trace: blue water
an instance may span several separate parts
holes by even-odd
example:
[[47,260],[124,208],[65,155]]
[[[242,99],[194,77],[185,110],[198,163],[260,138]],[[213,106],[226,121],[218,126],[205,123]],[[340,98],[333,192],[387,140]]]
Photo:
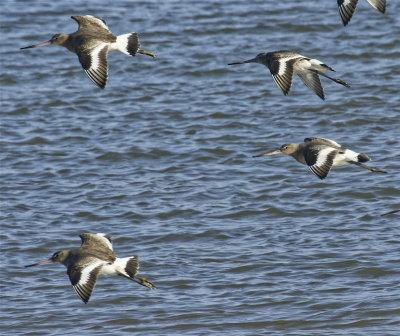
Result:
[[[13,1],[2,2],[1,142],[1,236],[2,270],[0,274],[2,310],[1,333],[7,335],[226,335],[400,335],[399,278],[399,214],[379,215],[399,207],[399,116],[400,2],[390,0],[384,16],[361,0],[350,24],[343,28],[335,1],[253,1],[249,3],[238,1],[85,1]],[[88,305],[83,304],[72,288],[63,265],[45,265],[27,269],[22,266],[48,258],[59,249],[79,246],[81,232],[115,233],[114,248],[119,256],[139,255],[142,275],[158,286],[153,292],[117,276],[100,278]],[[55,46],[24,50],[18,48],[48,40],[55,33],[72,33],[77,27],[70,15],[87,14],[102,16],[115,34],[139,32],[143,49],[157,52],[157,59],[138,54],[135,58],[117,53],[109,54],[110,74],[106,90],[100,90],[88,79],[74,54]],[[350,90],[322,77],[326,98],[323,102],[296,77],[288,97],[277,88],[267,69],[260,64],[226,65],[253,57],[260,52],[290,49],[325,62],[336,70],[335,76],[351,84]],[[370,164],[389,172],[381,175],[352,165],[333,168],[326,180],[319,180],[304,166],[287,156],[251,157],[312,136],[328,137],[355,151],[367,153],[374,161]]]

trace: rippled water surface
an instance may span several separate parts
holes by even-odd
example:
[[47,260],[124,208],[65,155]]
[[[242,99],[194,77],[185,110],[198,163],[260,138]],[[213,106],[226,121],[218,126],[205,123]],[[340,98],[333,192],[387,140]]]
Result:
[[[400,1],[390,0],[385,16],[361,0],[349,26],[342,27],[335,1],[232,1],[8,1],[2,2],[1,149],[1,237],[2,267],[1,278],[2,330],[3,335],[265,335],[400,335],[400,250],[399,215],[379,215],[399,207],[399,115]],[[74,293],[62,264],[25,269],[23,265],[42,260],[61,248],[79,246],[79,232],[114,232],[114,248],[120,256],[140,255],[142,275],[155,283],[158,289],[151,291],[119,277],[101,277],[87,306]],[[134,58],[118,53],[109,54],[110,75],[106,90],[100,90],[87,78],[74,54],[55,46],[24,50],[18,48],[48,40],[55,33],[76,31],[77,24],[68,17],[75,14],[101,15],[115,34],[139,31],[143,48],[158,53],[157,59],[139,55]],[[258,64],[226,66],[231,62],[252,58],[260,52],[290,49],[321,60],[336,70],[335,76],[350,83],[350,90],[322,77],[327,100],[322,101],[295,77],[290,96],[283,96],[265,67]],[[376,174],[355,166],[335,167],[326,180],[321,181],[289,156],[251,157],[289,142],[300,142],[307,136],[325,136],[375,159],[372,164],[390,173]]]

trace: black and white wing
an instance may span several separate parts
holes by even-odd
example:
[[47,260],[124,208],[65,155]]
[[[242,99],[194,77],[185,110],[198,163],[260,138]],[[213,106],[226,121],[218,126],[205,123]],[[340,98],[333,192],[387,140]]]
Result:
[[93,258],[86,264],[76,264],[71,267],[66,271],[70,279],[72,285],[77,294],[78,294],[84,303],[87,303],[89,300],[96,283],[99,273],[102,267],[106,264],[104,261]]
[[383,14],[386,10],[386,0],[367,0],[370,4],[370,5]]
[[93,82],[98,86],[103,89],[105,88],[108,77],[108,65],[107,61],[108,51],[108,44],[104,43],[100,43],[92,49],[88,49],[83,47],[77,48],[77,54],[80,62],[82,66],[86,73]]
[[332,147],[323,145],[315,144],[311,144],[304,150],[304,157],[307,164],[312,172],[321,179],[326,178],[333,164],[334,159],[338,152],[338,150]]
[[337,0],[337,2],[339,9],[339,13],[341,18],[344,25],[347,25],[351,19],[357,6],[358,0]]
[[295,53],[286,52],[288,54],[284,54],[280,52],[276,52],[272,53],[267,53],[267,65],[275,82],[285,95],[288,95],[291,87],[293,74],[294,64],[301,56]]

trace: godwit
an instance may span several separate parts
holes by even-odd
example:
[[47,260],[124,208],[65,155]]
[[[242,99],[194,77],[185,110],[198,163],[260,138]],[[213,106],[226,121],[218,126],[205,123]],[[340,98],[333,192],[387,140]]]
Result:
[[347,83],[340,79],[333,78],[323,73],[326,70],[335,71],[335,70],[318,60],[303,56],[295,52],[283,50],[285,51],[279,51],[267,53],[260,53],[255,58],[238,62],[230,63],[227,65],[232,65],[248,63],[259,63],[268,67],[277,85],[282,91],[287,96],[291,87],[293,74],[297,74],[310,89],[318,95],[321,99],[325,99],[324,92],[319,77],[319,75],[323,76],[339,84],[350,87]]
[[291,156],[299,162],[308,166],[313,173],[321,179],[326,178],[332,166],[340,166],[348,164],[354,164],[374,172],[387,173],[383,170],[378,168],[368,166],[362,163],[372,160],[364,153],[358,153],[348,149],[346,149],[336,142],[325,138],[310,137],[304,139],[304,143],[298,144],[291,143],[282,145],[278,150],[271,152],[254,156],[258,157],[279,154],[286,154]]
[[92,233],[84,233],[80,235],[82,243],[80,247],[75,249],[59,251],[53,254],[51,258],[37,263],[24,266],[30,267],[51,262],[57,262],[67,266],[67,273],[73,287],[84,303],[88,302],[94,288],[99,275],[104,275],[117,274],[140,284],[151,289],[156,287],[146,279],[135,277],[139,269],[139,260],[137,256],[122,258],[118,258],[114,252],[112,246],[110,234]]
[[107,57],[109,52],[117,50],[128,55],[134,56],[138,53],[155,57],[155,53],[139,49],[140,45],[139,39],[137,33],[131,33],[115,36],[109,29],[104,20],[94,16],[87,15],[85,16],[71,16],[79,25],[79,29],[75,32],[71,34],[55,34],[49,41],[34,45],[22,48],[23,49],[38,47],[52,44],[62,46],[66,48],[71,52],[76,53],[82,66],[86,73],[93,82],[104,90],[108,77],[108,70]]

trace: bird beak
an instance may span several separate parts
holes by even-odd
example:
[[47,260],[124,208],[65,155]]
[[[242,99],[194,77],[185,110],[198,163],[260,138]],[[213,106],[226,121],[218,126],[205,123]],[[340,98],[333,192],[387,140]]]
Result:
[[25,49],[39,47],[48,45],[52,44],[51,40],[48,41],[34,45],[29,46],[21,48],[19,49]]
[[259,157],[272,155],[279,154],[283,154],[280,150],[276,150],[276,151],[266,153],[253,156],[254,157]]
[[248,59],[250,60],[241,61],[227,64],[230,65],[234,65],[238,64],[251,63],[256,62],[256,58],[252,58],[254,59]]
[[49,263],[54,261],[51,259],[46,259],[48,260],[44,260],[40,262],[24,266],[25,267],[30,267],[44,264]]

